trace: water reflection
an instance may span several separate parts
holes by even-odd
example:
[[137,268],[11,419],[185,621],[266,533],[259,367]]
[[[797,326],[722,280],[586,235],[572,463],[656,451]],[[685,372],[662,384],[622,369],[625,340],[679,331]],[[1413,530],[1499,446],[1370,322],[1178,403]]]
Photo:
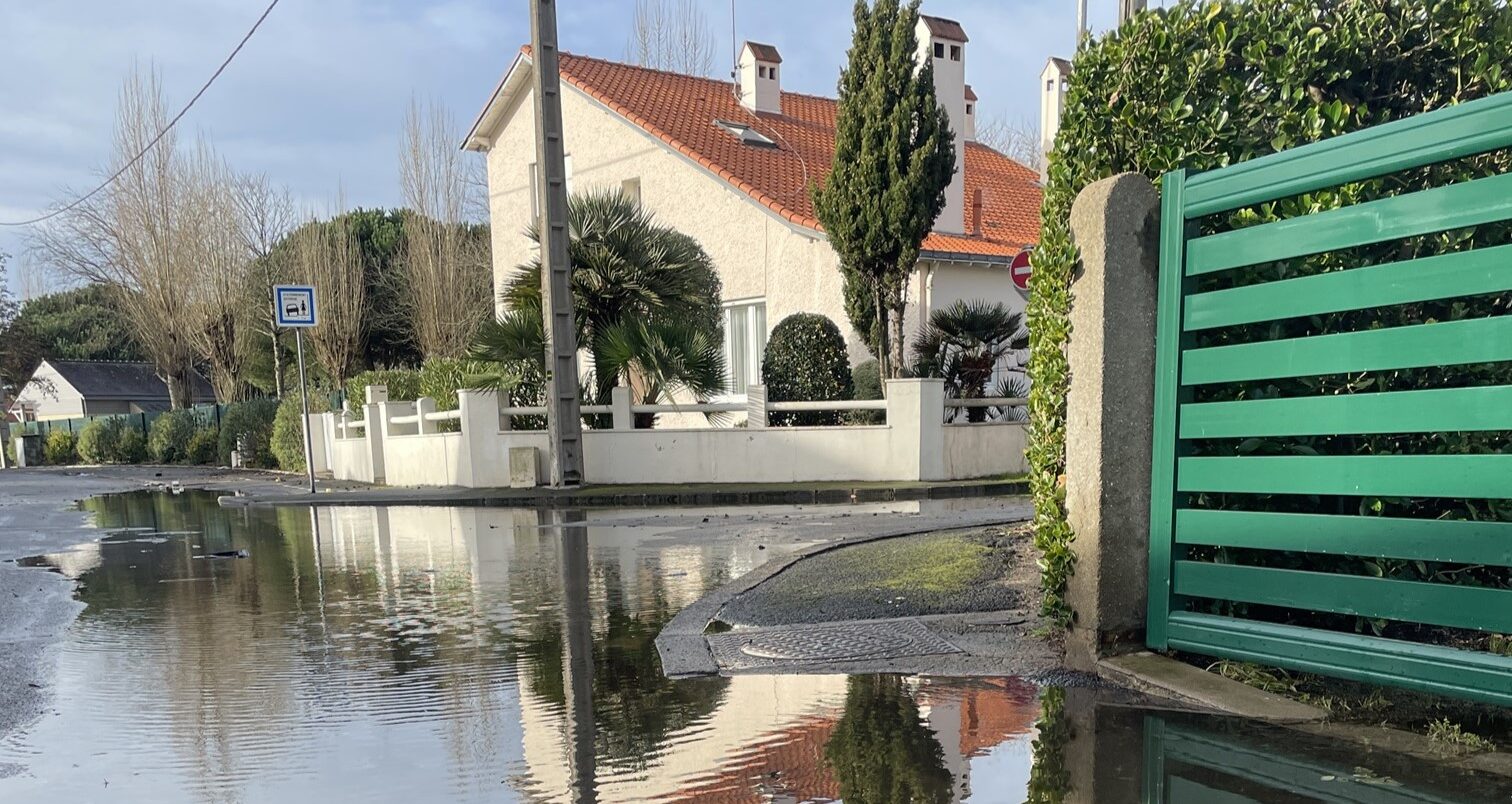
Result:
[[[893,802],[1277,801],[1298,790],[1318,801],[1488,801],[1508,798],[1489,781],[1458,773],[1448,781],[1421,765],[1305,741],[1296,734],[1128,708],[1093,690],[1040,690],[1017,680],[752,675],[671,682],[661,675],[653,640],[665,621],[704,592],[799,543],[763,538],[766,550],[739,528],[615,523],[608,515],[483,509],[352,508],[223,511],[209,498],[129,495],[91,501],[99,523],[115,535],[84,549],[34,560],[78,579],[85,609],[60,650],[54,715],[0,744],[0,761],[28,769],[0,786],[5,801],[422,801]],[[205,555],[246,549],[248,558],[216,560]]]

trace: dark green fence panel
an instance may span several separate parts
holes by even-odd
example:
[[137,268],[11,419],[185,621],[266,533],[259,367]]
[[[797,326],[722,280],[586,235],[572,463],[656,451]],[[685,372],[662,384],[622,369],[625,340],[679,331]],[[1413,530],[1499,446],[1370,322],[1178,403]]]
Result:
[[[1163,179],[1150,551],[1148,644],[1512,705],[1512,657],[1320,627],[1347,617],[1377,623],[1456,629],[1465,633],[1512,633],[1512,575],[1477,571],[1512,568],[1512,509],[1486,503],[1512,499],[1512,448],[1463,449],[1451,445],[1465,434],[1512,433],[1512,304],[1462,307],[1491,313],[1406,318],[1426,303],[1512,293],[1512,247],[1505,235],[1512,220],[1512,174],[1499,173],[1227,231],[1216,215],[1512,147],[1512,95],[1506,93],[1201,174],[1169,173]],[[1437,370],[1476,365],[1475,381],[1402,391],[1364,387],[1357,393],[1308,393],[1325,378],[1383,371]],[[1374,516],[1370,499],[1467,501],[1471,519],[1455,520]],[[1351,451],[1360,437],[1427,433],[1422,450]],[[1453,251],[1420,258],[1394,241],[1453,231]],[[1356,266],[1330,255],[1366,245],[1402,255]],[[1281,322],[1335,315],[1330,324],[1289,331],[1319,333],[1288,337]],[[1432,562],[1439,569],[1392,574],[1392,562]],[[1345,454],[1323,454],[1303,444],[1308,438],[1341,445]],[[1266,438],[1283,447],[1278,454],[1252,452]],[[1377,312],[1389,309],[1402,321],[1380,327]],[[1486,225],[1500,226],[1493,237],[1475,238]]]

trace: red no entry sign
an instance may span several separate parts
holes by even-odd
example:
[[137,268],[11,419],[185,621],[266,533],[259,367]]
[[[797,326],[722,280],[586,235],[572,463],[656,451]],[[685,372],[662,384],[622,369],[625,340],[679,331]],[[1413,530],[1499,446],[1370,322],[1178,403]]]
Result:
[[1031,274],[1030,257],[1032,248],[1025,248],[1016,255],[1010,264],[1010,275],[1015,286],[1022,291],[1027,291]]

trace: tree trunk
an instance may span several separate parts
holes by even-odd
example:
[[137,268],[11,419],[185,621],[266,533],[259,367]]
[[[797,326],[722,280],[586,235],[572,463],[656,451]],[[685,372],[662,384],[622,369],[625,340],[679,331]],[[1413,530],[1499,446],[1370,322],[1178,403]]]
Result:
[[884,292],[880,282],[876,282],[873,286],[873,291],[875,311],[875,319],[874,326],[877,332],[878,344],[879,377],[883,380],[883,395],[886,396],[886,380],[896,378],[890,345],[887,307],[884,301]]
[[275,389],[275,397],[282,399],[284,393],[283,384],[280,333],[276,325],[276,303],[273,299],[270,291],[269,308],[270,312],[269,329],[272,353],[272,361]]
[[190,407],[193,403],[193,388],[191,380],[191,372],[187,369],[181,367],[167,372],[167,376],[161,377],[168,387],[171,409],[178,410]]
[[893,369],[895,378],[901,377],[905,361],[905,347],[906,339],[904,333],[904,311],[901,307],[891,311],[887,321],[892,330],[889,340],[889,346],[892,353]]

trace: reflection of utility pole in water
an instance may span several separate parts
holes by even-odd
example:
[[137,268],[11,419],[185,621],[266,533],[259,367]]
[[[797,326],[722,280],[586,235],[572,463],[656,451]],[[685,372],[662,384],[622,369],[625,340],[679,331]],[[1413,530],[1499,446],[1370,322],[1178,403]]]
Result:
[[553,527],[560,530],[563,621],[563,668],[564,674],[566,733],[568,737],[571,799],[576,804],[596,802],[594,713],[592,695],[593,671],[593,648],[589,602],[589,570],[587,533],[582,512],[552,511],[549,516]]

